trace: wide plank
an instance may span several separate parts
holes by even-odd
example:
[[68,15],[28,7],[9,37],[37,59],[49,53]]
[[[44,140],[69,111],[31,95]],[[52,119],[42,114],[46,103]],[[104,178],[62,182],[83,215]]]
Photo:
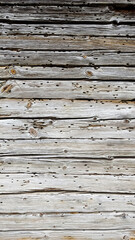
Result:
[[19,155],[30,155],[28,154],[37,155],[45,155],[48,157],[69,157],[73,158],[74,157],[79,158],[77,157],[84,158],[97,158],[120,157],[134,157],[135,155],[135,148],[134,150],[135,139],[120,139],[122,138],[116,139],[103,139],[105,138],[97,139],[92,138],[90,139],[42,139],[40,140],[36,139],[30,140],[0,140],[0,152],[1,156],[10,155],[8,156]]
[[134,91],[135,93],[135,82],[123,81],[106,81],[72,80],[73,81],[65,80],[29,80],[25,80],[18,79],[14,80],[0,80],[0,98],[20,98],[31,99],[29,98],[44,99],[79,99],[102,100],[134,100],[135,98]]
[[[0,34],[9,35],[19,35],[17,34],[23,35],[27,35],[27,34],[31,36],[36,35],[47,36],[52,35],[57,36],[61,35],[68,36],[101,36],[126,37],[126,36],[130,37],[134,37],[135,33],[135,26],[133,25],[126,25],[102,24],[52,24],[5,24],[1,23],[3,24],[0,24]],[[3,10],[3,6],[2,5],[2,10],[0,14],[0,18],[2,14],[2,18],[6,17],[6,16]],[[23,17],[27,19],[28,19],[27,14]],[[35,15],[34,18],[36,20]],[[135,14],[135,9],[134,12]],[[67,17],[67,12],[66,15]],[[75,19],[74,15],[73,16]],[[135,21],[135,16],[134,19]]]
[[73,52],[65,51],[33,51],[22,51],[0,50],[0,66],[16,65],[33,66],[65,66],[63,67],[72,66],[72,67],[79,66],[135,66],[135,62],[132,60],[135,59],[135,53],[133,52],[128,53],[124,52],[116,51],[106,51],[102,50],[94,51],[71,51]]
[[121,212],[115,213],[116,212],[106,213],[98,213],[82,214],[78,213],[74,214],[65,213],[55,214],[54,213],[50,214],[45,214],[41,212],[42,213],[26,214],[16,215],[9,214],[11,215],[0,215],[0,220],[1,224],[0,226],[0,230],[4,231],[13,230],[45,230],[45,229],[49,230],[53,229],[64,230],[76,230],[80,229],[89,230],[117,230],[134,229],[135,219],[135,214],[133,213],[125,213]]
[[2,174],[6,174],[13,173],[11,174],[20,173],[26,173],[30,174],[34,173],[49,174],[54,174],[52,173],[67,175],[92,175],[96,174],[99,175],[129,175],[129,176],[134,175],[135,171],[135,158],[119,157],[120,158],[112,157],[104,159],[102,158],[79,158],[81,157],[75,158],[50,158],[46,156],[38,155],[34,156],[24,155],[22,156],[8,156],[0,157],[0,173]]
[[[32,5],[26,5],[28,6],[23,5],[19,6],[17,5],[10,5],[0,6],[0,18],[1,20],[14,21],[18,22],[19,21],[24,21],[25,23],[26,19],[28,23],[32,21],[34,24],[34,22],[38,22],[39,24],[43,23],[54,22],[68,22],[72,23],[81,22],[93,23],[93,21],[97,23],[99,23],[104,22],[102,23],[117,21],[119,23],[127,23],[134,22],[135,20],[134,14],[135,12],[134,7],[130,8],[128,6],[114,5],[110,7],[110,6],[103,5],[83,6],[76,6],[72,5],[68,6],[52,5],[46,6],[48,5],[35,5],[35,3]],[[40,24],[39,27],[40,29]]]
[[70,119],[75,118],[92,118],[94,121],[104,119],[116,119],[114,120],[123,119],[135,119],[135,105],[134,101],[121,101],[115,100],[111,101],[107,100],[92,101],[86,100],[52,100],[44,99],[40,100],[30,99],[8,99],[0,99],[0,118],[40,118],[38,117],[45,118],[59,118],[61,119],[66,118]]
[[22,231],[11,231],[1,232],[0,236],[0,240],[30,240],[32,237],[32,240],[43,240],[46,238],[49,240],[94,240],[100,239],[101,240],[109,240],[107,239],[111,238],[111,240],[121,240],[125,238],[132,240],[134,240],[135,236],[135,231],[131,229],[129,230],[105,230],[97,231],[99,230],[94,231],[88,230],[74,230],[56,230],[58,231],[52,230],[48,230],[42,231],[44,230]]
[[61,212],[66,213],[66,212],[70,213],[70,212],[74,213],[78,212],[87,213],[92,212],[90,213],[113,211],[120,211],[124,212],[129,211],[135,211],[135,199],[133,195],[126,194],[128,195],[120,194],[122,195],[114,194],[93,194],[71,193],[62,193],[58,192],[54,193],[42,193],[38,193],[15,194],[11,195],[5,194],[0,196],[0,213],[15,213],[19,214],[32,212],[31,213],[43,212],[46,213],[56,212],[57,213]]
[[23,240],[21,239],[30,240],[28,239],[32,238],[32,240],[43,240],[46,238],[49,240],[94,240],[100,239],[101,240],[108,240],[111,236],[111,240],[121,240],[125,238],[132,240],[134,240],[135,236],[135,231],[131,229],[132,230],[114,230],[106,231],[108,230],[102,231],[104,230],[98,231],[99,230],[94,231],[88,230],[80,230],[76,231],[72,230],[56,230],[58,231],[52,230],[47,230],[43,231],[39,230],[35,231],[11,231],[1,232],[0,236],[0,240]]
[[134,139],[135,133],[135,119],[131,120],[103,120],[94,121],[91,119],[58,120],[46,119],[7,119],[2,120],[1,118],[0,123],[0,139],[30,139],[34,138],[39,139],[77,139],[81,137],[81,139],[85,139],[100,138],[107,139],[112,138],[119,139],[123,139],[127,138]]
[[34,79],[32,78],[40,79],[44,78],[45,79],[79,79],[77,78],[81,79],[102,80],[135,80],[135,67],[130,68],[128,67],[99,67],[95,69],[96,68],[90,67],[76,67],[72,68],[52,67],[40,67],[20,66],[13,66],[6,67],[8,66],[4,67],[0,67],[0,79],[9,79],[7,78],[18,79]]
[[29,35],[31,36],[23,35],[19,35],[13,36],[9,35],[1,35],[0,38],[0,49],[2,49],[7,50],[5,49],[14,50],[45,50],[55,50],[53,51],[60,50],[71,50],[69,51],[78,50],[76,51],[85,50],[116,50],[126,52],[134,52],[135,40],[134,38],[116,37],[103,37],[77,36],[64,36],[66,35],[60,36]]

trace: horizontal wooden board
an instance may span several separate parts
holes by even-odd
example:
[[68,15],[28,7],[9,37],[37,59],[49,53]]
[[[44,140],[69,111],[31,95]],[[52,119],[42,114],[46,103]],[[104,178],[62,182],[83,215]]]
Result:
[[11,174],[18,173],[26,173],[30,174],[32,173],[51,174],[56,173],[54,174],[73,175],[95,175],[93,174],[102,175],[134,175],[135,171],[135,162],[134,164],[135,159],[133,158],[123,158],[125,157],[117,158],[109,158],[107,159],[99,158],[94,159],[94,158],[59,158],[50,158],[46,156],[38,155],[27,156],[23,155],[25,156],[8,156],[0,157],[0,170],[1,174],[5,173],[6,174],[13,173]]
[[108,100],[106,99],[113,100],[134,100],[135,98],[134,91],[135,93],[135,83],[127,81],[103,81],[71,80],[73,81],[65,80],[19,80],[0,80],[0,98],[34,98],[41,99],[41,98],[45,99],[49,98],[50,99],[88,99],[93,100],[91,99],[99,100],[97,99]]
[[98,231],[80,230],[76,231],[70,230],[62,230],[60,231],[50,230],[41,231],[43,230],[35,231],[11,231],[1,232],[0,236],[0,240],[30,240],[32,237],[32,240],[43,240],[46,238],[49,240],[94,240],[100,239],[101,240],[108,240],[111,236],[111,240],[122,240],[123,238],[127,239],[134,240],[135,236],[135,231],[131,229],[132,230],[114,230],[106,231],[108,230],[102,231]]
[[79,139],[77,138],[86,139],[97,138],[110,139],[108,138],[122,139],[127,138],[134,139],[135,133],[135,120],[102,120],[94,121],[91,119],[85,119],[63,120],[41,119],[9,119],[5,120],[0,119],[0,139],[30,139],[34,138],[39,139],[67,139]]
[[100,67],[96,69],[92,67],[76,67],[72,68],[50,67],[40,67],[20,66],[16,66],[12,67],[0,67],[0,79],[6,79],[10,78],[17,79],[15,78],[26,79],[34,79],[32,78],[40,79],[44,78],[45,79],[79,79],[77,78],[82,79],[101,80],[135,80],[135,67],[131,68],[127,67]]
[[29,50],[60,50],[78,50],[76,51],[85,50],[116,50],[126,52],[134,52],[135,40],[134,38],[108,37],[102,37],[76,36],[56,36],[30,35],[31,36],[23,35],[19,35],[13,36],[4,35],[0,36],[0,49]]
[[[31,5],[16,6],[18,5],[10,6],[8,5],[4,6],[0,6],[0,19],[2,20],[15,21],[26,21],[26,19],[28,23],[32,21],[35,22],[39,22],[40,24],[44,22],[46,23],[51,22],[74,22],[72,23],[81,22],[85,22],[90,23],[94,22],[99,23],[103,22],[103,23],[116,21],[119,23],[135,22],[134,12],[135,13],[134,7],[132,8],[123,7],[115,6],[111,6],[111,7],[100,5],[88,7],[84,6],[81,7],[77,6],[70,5],[70,7],[68,6],[63,6],[57,5],[53,6],[35,5],[33,3],[32,7]],[[39,24],[39,28],[40,30],[40,26]]]
[[[47,36],[51,35],[58,36],[58,35],[73,36],[113,36],[119,37],[126,36],[134,37],[135,33],[135,26],[133,25],[124,25],[104,24],[39,24],[0,24],[0,34],[11,35],[16,35],[18,34],[25,35],[27,34],[31,36],[34,35],[41,35]],[[4,15],[6,17],[5,13],[1,11],[0,16],[1,18],[1,14],[3,19]],[[28,19],[27,15],[23,17],[27,19]],[[34,19],[36,20],[36,18],[34,15]],[[74,14],[73,17],[75,18]],[[3,5],[2,8],[3,10]],[[134,12],[135,14],[135,9]],[[135,21],[135,16],[134,19]]]
[[0,230],[4,231],[13,230],[28,230],[35,229],[33,230],[57,229],[76,230],[80,229],[89,230],[104,230],[106,227],[106,230],[117,230],[132,229],[134,228],[135,220],[135,214],[133,213],[126,213],[126,214],[122,212],[117,213],[113,212],[115,213],[106,213],[82,214],[77,213],[75,214],[64,213],[60,214],[41,214],[43,213],[36,214],[8,215],[0,215],[0,220],[1,224],[0,226]]
[[135,155],[135,151],[134,147],[135,141],[134,139],[112,139],[103,139],[105,138],[100,139],[96,139],[90,138],[92,139],[45,139],[37,140],[39,139],[33,140],[0,140],[0,145],[1,147],[0,152],[1,156],[6,155],[30,155],[28,154],[37,155],[42,155],[40,154],[50,157],[55,157],[59,158],[60,157],[91,158],[98,157],[96,158],[120,157],[134,157]]
[[135,197],[132,195],[128,195],[120,194],[122,195],[114,194],[91,194],[71,193],[31,193],[27,194],[14,194],[9,196],[5,194],[0,196],[0,213],[27,213],[29,212],[34,213],[39,212],[49,213],[54,212],[58,213],[59,212],[63,213],[70,212],[68,213],[85,212],[83,213],[95,212],[120,211],[124,212],[127,211],[135,211]]
[[20,0],[10,0],[10,2],[6,0],[0,0],[0,3],[3,4],[7,5],[7,4],[11,5],[9,4],[27,5],[31,4],[36,5],[34,4],[39,5],[43,4],[48,5],[55,5],[53,4],[58,5],[85,5],[89,4],[87,5],[94,4],[126,4],[131,5],[129,4],[134,4],[134,0],[119,0],[119,2],[116,0],[84,0],[86,1],[82,0],[73,0],[75,1],[69,0],[64,0],[62,3],[61,0],[49,0],[49,3],[48,0],[22,0],[24,1]]
[[0,192],[1,194],[8,193],[27,193],[27,192],[31,193],[35,192],[62,191],[63,193],[66,191],[71,192],[75,191],[79,192],[94,193],[121,193],[135,193],[134,183],[135,181],[135,176],[124,176],[102,175],[76,175],[78,174],[73,175],[55,174],[57,173],[40,174],[36,173],[30,174],[23,173],[21,174],[17,173],[19,174],[1,174],[0,177]]
[[73,52],[65,51],[18,51],[4,50],[0,50],[0,66],[17,65],[40,66],[44,65],[45,66],[66,66],[64,67],[70,66],[74,67],[75,66],[135,66],[135,64],[133,60],[135,58],[135,54],[134,52],[126,53],[118,51],[106,51],[102,50],[94,51],[71,51]]
[[0,118],[40,118],[38,117],[45,118],[59,118],[61,119],[66,118],[70,119],[75,118],[92,118],[94,121],[104,119],[116,119],[114,120],[123,119],[135,119],[135,105],[134,101],[120,101],[116,100],[112,101],[106,100],[95,101],[83,100],[48,100],[43,99],[38,100],[30,99],[6,99],[2,98],[4,99],[0,99]]
[[122,230],[100,231],[92,231],[84,230],[86,231],[81,230],[75,231],[71,230],[55,231],[56,230],[48,231],[50,230],[43,231],[39,230],[41,231],[13,231],[1,232],[0,240],[20,240],[24,239],[27,240],[31,238],[33,238],[33,240],[44,240],[46,236],[48,238],[46,239],[53,240],[77,240],[98,240],[96,239],[104,240],[108,240],[111,236],[111,240],[120,240],[124,238],[124,237],[131,240],[134,240],[135,235],[134,230]]

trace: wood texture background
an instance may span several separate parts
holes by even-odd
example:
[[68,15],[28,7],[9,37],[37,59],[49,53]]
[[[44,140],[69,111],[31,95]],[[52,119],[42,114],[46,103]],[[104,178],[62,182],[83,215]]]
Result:
[[135,240],[135,0],[63,0],[0,0],[0,240]]

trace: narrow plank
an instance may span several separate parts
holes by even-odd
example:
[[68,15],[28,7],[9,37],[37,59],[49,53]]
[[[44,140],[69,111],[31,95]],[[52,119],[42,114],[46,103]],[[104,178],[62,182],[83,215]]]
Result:
[[119,0],[119,2],[116,0],[108,0],[110,1],[106,0],[85,0],[85,3],[84,0],[73,0],[75,1],[69,0],[64,0],[62,3],[61,0],[50,0],[48,3],[48,0],[38,0],[38,3],[37,0],[10,0],[10,3],[9,1],[1,0],[0,1],[0,3],[3,4],[7,5],[8,4],[12,4],[25,5],[23,4],[27,5],[31,4],[36,5],[37,3],[37,5],[41,4],[48,5],[82,5],[99,4],[126,4],[131,5],[129,4],[134,4],[134,0]]
[[71,66],[103,66],[135,66],[135,64],[133,60],[135,58],[135,54],[134,52],[130,52],[126,53],[118,51],[106,51],[102,50],[94,51],[71,51],[73,52],[65,51],[18,51],[4,50],[0,50],[0,66],[15,65],[19,65],[40,66],[44,65],[48,66],[50,65],[53,66],[66,66],[64,67]]
[[[19,34],[21,35],[25,35],[29,34],[30,36],[37,35],[43,35],[47,36],[52,35],[56,36],[60,35],[71,36],[71,35],[76,36],[103,36],[124,37],[128,36],[130,37],[134,37],[135,33],[135,26],[133,25],[124,25],[104,24],[39,24],[3,24],[3,22],[0,26],[0,34],[11,35],[15,35]],[[5,14],[3,10],[3,5],[1,10],[0,17],[4,18]],[[25,16],[24,14],[24,19],[28,19],[27,14]],[[28,17],[30,15],[28,10]],[[34,19],[36,20],[35,16],[34,14]],[[73,17],[75,18],[74,14]],[[58,12],[57,15],[58,17]],[[67,17],[67,12],[66,15]],[[135,21],[135,16],[134,19]]]
[[81,79],[102,80],[135,80],[135,67],[130,68],[128,67],[99,67],[95,69],[96,68],[90,67],[76,67],[72,68],[50,67],[40,67],[20,66],[13,66],[9,67],[5,66],[7,67],[0,67],[0,79],[8,79],[6,78],[19,79],[34,79],[32,78],[40,79],[44,78],[45,79],[79,79],[77,78]]
[[35,35],[31,36],[23,35],[10,36],[6,35],[7,36],[4,35],[0,36],[0,49],[7,49],[22,50],[20,49],[27,50],[58,50],[80,50],[116,50],[126,52],[134,52],[135,39],[133,38],[109,37],[100,37],[78,36],[51,36]]
[[28,99],[6,99],[2,98],[4,99],[0,99],[0,118],[39,118],[39,117],[43,118],[47,117],[48,118],[66,118],[70,119],[75,118],[93,118],[94,121],[104,119],[116,119],[114,120],[123,119],[133,119],[135,116],[135,106],[134,101],[121,101],[115,100],[117,101],[102,100],[98,101],[78,100],[49,100],[44,99],[40,100]]
[[45,214],[41,213],[37,214],[28,214],[16,215],[18,214],[12,215],[0,215],[0,220],[1,224],[0,226],[0,230],[4,231],[13,230],[33,230],[31,229],[38,230],[43,230],[48,229],[46,230],[56,229],[61,230],[59,229],[66,230],[76,230],[80,229],[89,230],[104,230],[106,226],[106,230],[116,230],[133,229],[135,222],[135,218],[134,220],[135,214],[133,213],[126,213],[126,214],[122,212],[117,213],[113,212],[115,213],[106,213],[82,214],[77,213],[75,214],[63,214],[65,213],[59,214]]
[[102,120],[94,121],[91,119],[85,119],[63,120],[40,119],[9,119],[5,120],[0,119],[0,139],[30,139],[34,138],[39,139],[78,139],[81,135],[81,139],[103,138],[104,139],[114,138],[117,139],[123,139],[127,138],[134,139],[135,133],[135,120]]
[[1,240],[30,240],[32,237],[32,240],[43,240],[46,238],[49,240],[94,240],[100,239],[101,240],[109,240],[107,239],[111,238],[111,240],[121,240],[125,238],[126,239],[134,240],[135,236],[135,231],[131,229],[129,230],[121,230],[101,231],[95,230],[97,231],[84,230],[86,231],[80,230],[76,231],[70,230],[62,230],[60,231],[50,230],[40,231],[42,230],[36,231],[13,231],[1,232],[0,239]]
[[12,155],[30,155],[28,154],[37,155],[45,155],[49,157],[69,157],[74,158],[72,157],[79,158],[77,157],[84,158],[92,158],[96,157],[97,158],[120,157],[134,157],[135,155],[135,151],[134,147],[135,141],[134,139],[103,139],[105,138],[100,139],[96,139],[90,138],[92,139],[45,139],[37,140],[39,139],[33,140],[0,140],[0,145],[1,149],[0,152],[1,156],[8,155],[8,156]]
[[102,211],[102,212],[113,211],[120,211],[124,212],[129,211],[135,211],[135,199],[133,195],[103,194],[91,194],[71,193],[31,193],[27,194],[18,194],[8,195],[1,195],[0,198],[1,203],[0,206],[0,213],[15,213],[19,214],[31,212],[32,213],[42,212],[47,213],[51,213],[55,211],[57,213],[61,212],[66,213],[66,212],[71,213],[81,212],[84,213],[90,213],[88,212],[94,213]]
[[107,159],[99,158],[94,159],[94,158],[59,158],[50,158],[46,156],[39,155],[35,156],[34,155],[30,156],[24,156],[8,156],[0,157],[0,170],[1,174],[6,174],[25,173],[29,174],[34,173],[49,174],[57,173],[55,174],[72,175],[90,175],[94,174],[101,175],[134,175],[135,171],[135,159],[133,158],[123,158],[125,157],[117,158],[109,158]]
[[97,99],[104,100],[134,100],[135,98],[134,94],[135,90],[135,83],[127,81],[103,81],[71,80],[73,81],[65,80],[37,80],[14,80],[0,80],[0,98],[21,98],[25,99],[29,98],[44,99],[82,99],[99,100]]

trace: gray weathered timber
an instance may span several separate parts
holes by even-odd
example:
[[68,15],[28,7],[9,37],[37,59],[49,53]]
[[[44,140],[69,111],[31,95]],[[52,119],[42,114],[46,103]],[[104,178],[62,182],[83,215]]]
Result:
[[31,99],[0,99],[0,118],[40,118],[38,117],[45,118],[57,118],[61,119],[65,118],[69,119],[76,118],[84,119],[86,118],[90,118],[95,121],[97,120],[110,119],[110,120],[115,119],[115,120],[122,119],[135,119],[135,105],[134,101],[121,101],[115,100],[111,101],[107,100],[103,101],[103,100],[98,101],[80,100],[57,100],[41,99],[37,100]]
[[[6,214],[0,215],[0,219],[1,223],[0,230],[4,231],[8,231],[9,229],[16,230],[29,230],[33,229],[38,230],[49,229],[47,230],[53,229],[60,230],[61,228],[67,230],[71,229],[72,230],[84,229],[85,230],[104,230],[104,229],[106,225],[106,230],[121,230],[121,225],[125,229],[133,229],[134,227],[134,220],[135,214],[130,212],[125,213],[121,212],[115,213],[117,212],[103,213],[88,213],[87,215],[82,213],[71,214],[67,213],[61,213],[57,214],[53,213],[49,214],[45,214],[41,212],[42,213],[38,213],[32,214],[33,213],[21,214],[16,214],[14,215],[10,214]],[[77,220],[80,219],[80,221]]]
[[1,66],[0,69],[0,79],[6,79],[10,78],[15,79],[27,79],[25,78],[32,79],[34,78],[39,79],[79,79],[77,78],[81,79],[102,80],[135,80],[135,67],[130,68],[126,67],[99,67],[95,69],[94,67],[76,67],[72,68],[54,67],[42,67],[18,66],[13,66],[5,67]]
[[135,66],[135,61],[133,61],[135,58],[135,52],[130,52],[110,51],[101,50],[93,51],[33,51],[21,51],[23,50],[18,51],[12,50],[14,51],[8,50],[0,50],[0,66],[16,65],[37,66],[65,66],[63,67],[72,66],[72,67],[79,66]]
[[37,0],[39,1],[35,0],[10,0],[10,2],[6,0],[0,0],[0,3],[4,5],[5,3],[5,5],[10,4],[26,5],[33,4],[40,5],[38,4],[43,5],[41,4],[48,5],[59,5],[57,6],[62,5],[82,5],[99,4],[108,4],[110,5],[115,4],[117,7],[117,4],[124,4],[126,5],[135,4],[135,1],[133,0],[119,0],[119,2],[116,0],[84,0],[86,1],[82,0],[63,0],[65,1],[57,0]]
[[[96,240],[98,239],[103,240],[108,240],[111,236],[111,240],[120,240],[124,238],[126,239],[134,240],[135,234],[134,227],[133,229],[125,230],[117,230],[119,229],[111,230],[100,230],[102,231],[96,230],[98,231],[84,230],[60,230],[54,231],[56,230],[48,230],[40,231],[42,230],[24,231],[13,231],[1,232],[0,239],[1,240],[16,240],[34,238],[38,238],[38,240],[43,240],[46,238],[50,240],[61,240],[59,239],[66,240],[76,240],[74,239],[81,240]],[[19,239],[18,237],[19,235]]]
[[74,174],[81,175],[95,175],[93,174],[102,175],[126,175],[131,176],[129,175],[134,175],[135,167],[134,163],[135,159],[135,158],[127,158],[123,157],[119,158],[113,157],[104,159],[102,158],[68,158],[48,158],[47,156],[41,155],[32,156],[26,155],[23,155],[19,156],[5,156],[0,158],[0,172],[6,174],[13,173],[11,174],[18,173],[26,173],[30,174],[35,173],[47,174],[51,173],[67,175],[76,175]]
[[19,214],[31,212],[31,213],[42,212],[50,213],[56,211],[57,213],[61,212],[66,213],[74,213],[78,212],[87,213],[92,212],[90,213],[113,211],[119,211],[123,212],[130,211],[135,211],[135,200],[134,195],[127,194],[120,194],[122,195],[114,194],[107,194],[75,193],[69,193],[65,192],[64,194],[60,192],[51,193],[38,192],[34,192],[36,193],[14,194],[9,196],[8,194],[0,195],[0,198],[2,203],[0,207],[0,213],[15,213]]
[[[111,7],[102,5],[89,7],[83,6],[81,8],[78,6],[59,6],[55,5],[49,6],[41,5],[19,6],[13,5],[15,6],[2,6],[4,5],[0,6],[0,19],[4,20],[13,21],[27,21],[29,24],[29,21],[38,22],[39,20],[40,24],[44,22],[46,23],[51,22],[71,22],[71,21],[75,23],[80,22],[86,22],[90,23],[94,22],[99,23],[103,22],[103,23],[116,21],[119,23],[128,23],[133,22],[135,21],[134,16],[135,11],[134,8],[129,10],[130,11],[126,10],[126,7],[122,8],[123,7],[120,8],[119,6],[115,8],[115,6]],[[40,30],[40,26],[39,24],[39,28]],[[5,26],[4,24],[3,27]]]
[[135,119],[131,120],[103,120],[93,121],[93,119],[78,119],[62,120],[42,119],[6,119],[0,121],[0,139],[30,139],[34,138],[39,139],[48,139],[52,138],[52,139],[56,138],[61,139],[76,139],[81,137],[82,139],[101,138],[107,139],[111,138],[120,139],[128,138],[133,139],[135,135],[135,128],[134,130],[135,123]]
[[135,240],[135,93],[135,0],[35,0],[0,0],[0,240],[98,240]]
[[[135,148],[134,150],[135,139],[120,139],[122,138],[116,139],[115,138],[109,139],[96,139],[92,138],[90,139],[44,139],[38,140],[40,139],[24,140],[0,140],[1,152],[1,156],[24,155],[44,155],[49,157],[53,157],[60,158],[58,157],[83,158],[99,158],[122,157],[135,157]],[[131,188],[134,188],[134,185],[131,185]]]
[[53,51],[60,50],[71,50],[69,51],[78,50],[76,51],[85,50],[114,50],[126,52],[134,52],[135,50],[135,40],[134,38],[120,37],[105,37],[99,36],[101,37],[81,36],[68,36],[64,35],[62,36],[30,35],[31,36],[23,35],[18,35],[14,36],[10,35],[1,35],[0,38],[0,49],[2,49],[7,50],[5,49],[14,50],[48,50],[55,50]]
[[23,98],[28,99],[33,98],[42,99],[40,98],[47,99],[84,99],[101,99],[106,100],[104,99],[117,100],[135,100],[135,83],[127,81],[106,81],[76,80],[49,80],[21,80],[13,79],[11,80],[0,80],[0,98]]
[[[27,34],[31,36],[36,35],[43,36],[41,35],[47,36],[51,35],[56,36],[62,35],[63,37],[63,31],[65,36],[71,35],[76,36],[120,36],[127,36],[134,37],[135,33],[135,26],[133,25],[118,25],[116,26],[112,24],[72,24],[74,25],[68,24],[39,24],[31,24],[33,25],[27,24],[5,24],[1,26],[0,24],[0,33],[6,35],[19,35],[17,34],[25,35]],[[24,16],[25,19],[28,16]],[[5,13],[2,14],[5,16]]]
[[[21,174],[1,174],[0,179],[0,194],[4,194],[6,193],[11,194],[15,193],[18,194],[22,193],[47,192],[51,192],[56,191],[65,193],[65,191],[72,192],[101,193],[114,193],[135,194],[135,190],[134,186],[135,176],[124,176],[102,175],[68,175],[51,173],[45,174],[40,174],[36,173],[30,174],[23,173]],[[55,208],[53,212],[56,212]],[[87,219],[85,215],[86,221]],[[38,208],[37,211],[38,213]]]
[[40,24],[40,26],[37,24],[31,24],[33,25],[27,24],[21,24],[23,25],[17,24],[5,24],[1,26],[0,27],[0,33],[4,35],[17,35],[19,34],[24,35],[28,35],[27,34],[31,36],[36,35],[43,36],[41,35],[48,36],[52,35],[54,36],[58,36],[62,35],[63,37],[63,31],[65,36],[112,36],[127,37],[125,36],[134,37],[135,33],[135,26],[133,25],[121,25],[115,26],[112,24],[84,24],[72,24],[74,25],[68,24]]
[[[134,240],[135,234],[134,227],[133,229],[125,230],[117,230],[119,229],[111,230],[103,230],[99,231],[99,230],[94,231],[90,230],[65,230],[46,230],[42,231],[44,230],[22,231],[13,231],[1,232],[0,236],[0,240],[18,240],[23,239],[38,238],[38,240],[43,240],[46,238],[50,240],[61,240],[59,239],[66,240],[76,240],[74,239],[81,240],[98,240],[96,239],[104,240],[108,240],[111,236],[111,240],[120,240],[124,238],[126,239]],[[19,235],[19,239],[18,237]]]

